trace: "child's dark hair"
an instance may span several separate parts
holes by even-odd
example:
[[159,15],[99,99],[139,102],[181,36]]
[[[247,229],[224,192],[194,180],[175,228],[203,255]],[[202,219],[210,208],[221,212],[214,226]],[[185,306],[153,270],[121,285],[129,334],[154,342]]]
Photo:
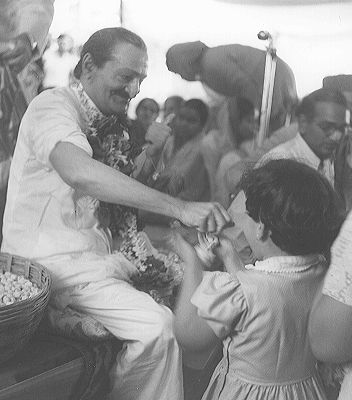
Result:
[[327,179],[311,167],[293,160],[282,159],[270,161],[258,168],[248,172],[242,177],[241,188],[246,194],[246,207],[248,215],[257,222],[262,222],[269,233],[274,244],[287,253],[293,255],[304,255],[317,253],[328,254],[330,248],[339,231],[342,221],[342,214],[338,204],[337,196]]

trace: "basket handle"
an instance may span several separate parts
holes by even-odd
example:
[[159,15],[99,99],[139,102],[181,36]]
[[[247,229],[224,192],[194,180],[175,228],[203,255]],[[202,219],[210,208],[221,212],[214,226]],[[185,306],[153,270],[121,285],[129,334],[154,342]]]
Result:
[[28,260],[25,261],[24,272],[24,276],[27,278],[29,278],[30,272],[30,263],[32,263]]
[[8,255],[6,264],[5,269],[7,272],[11,272],[12,267],[12,263],[13,257],[12,255]]

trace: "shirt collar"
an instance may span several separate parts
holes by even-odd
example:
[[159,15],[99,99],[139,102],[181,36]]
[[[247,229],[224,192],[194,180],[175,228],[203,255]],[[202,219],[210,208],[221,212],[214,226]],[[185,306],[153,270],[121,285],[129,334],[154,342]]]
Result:
[[[309,146],[299,132],[298,134],[297,132],[296,140],[303,153],[305,158],[308,160],[314,169],[318,169],[319,166],[321,162],[320,158],[315,154]],[[329,164],[333,164],[333,160],[329,158],[329,159],[322,160],[324,165]]]
[[86,116],[87,120],[89,126],[96,127],[101,123],[109,120],[110,117],[103,114],[97,107],[93,101],[88,95],[84,89],[80,81],[77,81],[72,83],[70,87],[73,91],[78,99],[81,106]]
[[299,132],[296,137],[296,141],[298,142],[299,146],[304,154],[305,157],[316,170],[319,166],[321,161],[319,158],[312,150],[303,138]]
[[300,256],[285,256],[271,257],[261,261],[256,261],[254,265],[250,264],[244,267],[248,270],[253,270],[260,271],[268,273],[285,274],[294,274],[306,271],[312,267],[316,266],[325,262],[325,257],[321,255],[313,254],[312,255]]

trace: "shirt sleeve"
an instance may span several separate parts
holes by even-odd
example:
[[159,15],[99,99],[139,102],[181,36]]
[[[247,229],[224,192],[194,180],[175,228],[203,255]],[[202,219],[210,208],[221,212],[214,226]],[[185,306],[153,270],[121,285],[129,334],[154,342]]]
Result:
[[31,124],[29,139],[36,159],[47,167],[52,168],[49,158],[52,151],[59,142],[67,142],[72,144],[87,152],[92,157],[92,150],[85,135],[82,131],[78,123],[78,117],[74,110],[73,106],[69,106],[68,100],[54,92],[48,94],[44,92],[42,96],[39,96],[31,103],[27,123]]
[[201,283],[196,290],[191,299],[191,303],[198,308],[198,315],[207,321],[208,324],[219,338],[223,339],[229,335],[231,331],[240,331],[243,324],[244,316],[247,309],[247,302],[243,293],[241,284],[234,275],[224,272],[205,272]]
[[331,254],[331,261],[329,269],[325,279],[323,290],[323,294],[327,295],[338,301],[350,306],[352,306],[352,212],[350,212],[342,227],[340,232],[332,247]]

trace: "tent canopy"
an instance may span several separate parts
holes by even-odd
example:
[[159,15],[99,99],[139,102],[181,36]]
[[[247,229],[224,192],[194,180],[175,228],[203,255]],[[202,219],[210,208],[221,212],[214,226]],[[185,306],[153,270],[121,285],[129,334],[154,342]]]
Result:
[[246,5],[267,6],[296,6],[311,5],[341,3],[352,3],[352,0],[216,0],[218,1],[230,3]]

